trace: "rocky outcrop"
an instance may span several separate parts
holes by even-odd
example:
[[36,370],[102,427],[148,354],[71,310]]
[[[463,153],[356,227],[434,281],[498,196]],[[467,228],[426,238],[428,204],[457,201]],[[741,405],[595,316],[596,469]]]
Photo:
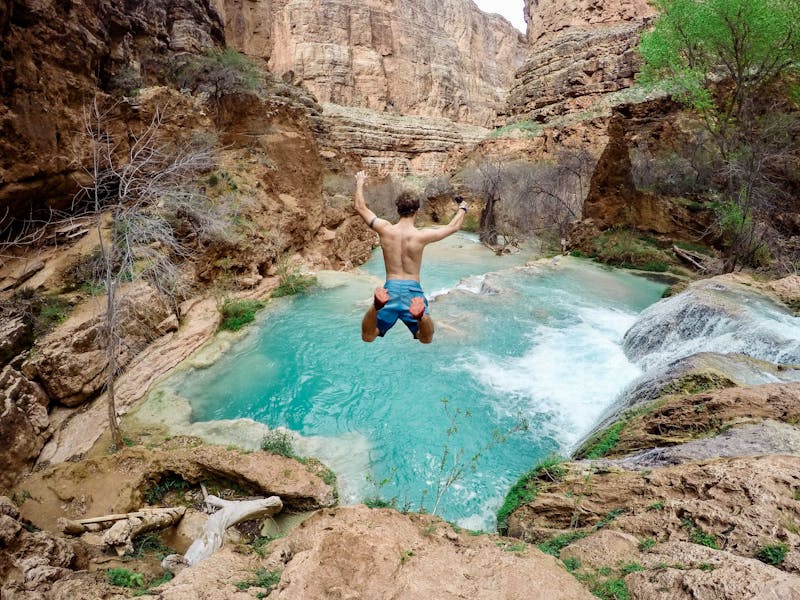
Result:
[[344,152],[359,157],[362,165],[374,173],[404,176],[410,174],[433,176],[444,172],[447,164],[470,150],[489,133],[481,127],[458,124],[444,119],[393,115],[362,108],[354,108],[325,104],[322,120],[328,125],[320,143],[330,150]]
[[553,116],[586,110],[601,96],[631,86],[638,64],[635,49],[638,44],[639,34],[655,14],[655,9],[645,0],[578,0],[566,3],[555,0],[526,0],[526,16],[529,26],[528,31],[529,53],[526,63],[516,74],[515,83],[509,94],[509,113],[523,118],[544,121]]
[[[78,314],[56,331],[38,342],[36,353],[22,365],[22,370],[28,379],[38,381],[52,400],[69,407],[76,406],[97,395],[106,382],[108,360],[104,330],[105,324],[105,311],[99,313]],[[123,339],[117,359],[120,368],[124,368],[146,345],[160,335],[159,326],[170,313],[155,291],[145,285],[138,285],[124,293],[116,309],[120,323],[118,333]]]
[[247,453],[215,446],[204,446],[195,440],[177,438],[160,451],[150,451],[140,447],[128,448],[116,454],[77,462],[63,463],[35,473],[25,480],[24,489],[34,500],[25,502],[20,509],[23,516],[41,528],[55,530],[58,517],[77,519],[136,510],[144,505],[146,493],[171,477],[195,484],[211,481],[237,486],[247,493],[268,496],[279,495],[286,506],[295,510],[309,510],[333,505],[335,501],[333,487],[322,480],[320,473],[324,472],[310,463],[306,465],[292,459],[259,451]]
[[404,515],[392,510],[371,510],[361,505],[317,512],[286,537],[271,543],[265,550],[266,558],[260,562],[246,557],[235,559],[230,552],[223,551],[205,561],[200,569],[185,570],[159,589],[159,597],[165,600],[187,600],[198,597],[198,590],[210,590],[202,597],[212,599],[238,598],[229,574],[245,562],[252,570],[259,567],[281,573],[280,581],[270,597],[275,599],[370,598],[428,598],[440,600],[455,600],[459,598],[524,600],[588,600],[593,597],[551,558],[531,547],[484,535],[469,535],[432,516],[419,514]]
[[524,37],[502,17],[484,14],[470,0],[435,0],[354,2],[347,0],[272,0],[274,17],[270,69],[310,89],[320,101],[398,114],[448,118],[453,121],[489,126],[504,107],[506,90],[510,87],[514,72],[522,63],[525,53]]
[[20,475],[31,468],[37,459],[42,448],[52,434],[47,411],[49,401],[45,393],[38,384],[29,381],[20,373],[10,366],[6,366],[0,373],[0,437],[3,441],[0,447],[0,461],[4,465],[0,475],[0,490],[6,490],[16,483]]
[[106,88],[124,66],[134,65],[146,78],[165,71],[170,53],[201,50],[223,40],[222,23],[208,0],[181,0],[164,4],[99,0],[77,3],[65,3],[54,0],[34,1],[1,0],[0,7],[3,52],[0,58],[0,214],[27,215],[44,209],[68,207],[83,175],[75,153],[75,134],[83,130],[83,105],[100,89]]

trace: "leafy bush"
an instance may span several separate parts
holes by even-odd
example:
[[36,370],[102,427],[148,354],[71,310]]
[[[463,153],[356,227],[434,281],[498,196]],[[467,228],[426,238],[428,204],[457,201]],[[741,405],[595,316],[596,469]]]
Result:
[[124,568],[111,568],[106,571],[107,579],[110,584],[119,587],[136,588],[140,588],[144,587],[144,580],[142,574],[136,573]]
[[155,483],[146,489],[143,494],[143,498],[147,504],[154,505],[160,503],[169,492],[182,492],[190,489],[190,484],[178,475],[173,474],[169,474],[164,476],[161,480]]
[[234,584],[238,590],[243,591],[253,587],[266,588],[264,589],[270,590],[274,589],[280,581],[282,572],[279,570],[275,570],[271,571],[266,569],[257,569],[254,573],[254,577],[246,580],[239,581]]
[[177,87],[195,92],[208,92],[218,103],[224,96],[244,92],[252,92],[257,90],[265,83],[265,75],[255,62],[231,48],[209,49],[201,56],[181,56],[172,64],[171,77]]
[[630,600],[630,593],[624,580],[619,578],[611,578],[596,584],[591,587],[591,592],[596,596],[604,600]]
[[397,508],[397,498],[388,499],[384,499],[378,496],[372,496],[363,499],[363,503],[369,508],[375,509],[380,508]]
[[545,553],[557,557],[562,549],[574,542],[584,538],[587,534],[582,531],[574,531],[558,535],[545,542],[538,544],[538,548]]
[[256,300],[229,300],[224,301],[221,311],[222,315],[222,320],[219,326],[219,330],[238,331],[247,324],[255,320],[255,316],[258,310],[264,307],[264,303]]
[[762,547],[756,554],[756,558],[765,563],[775,566],[782,564],[789,549],[788,545],[784,543],[779,543],[781,544],[770,545]]

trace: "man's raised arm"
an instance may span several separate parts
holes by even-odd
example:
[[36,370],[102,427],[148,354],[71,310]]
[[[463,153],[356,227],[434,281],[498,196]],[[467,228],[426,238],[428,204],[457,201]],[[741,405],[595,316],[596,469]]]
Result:
[[458,209],[456,214],[447,225],[434,229],[426,229],[421,232],[421,238],[423,242],[427,244],[442,240],[447,237],[460,230],[467,212],[468,206],[466,202],[462,200],[459,204]]
[[367,174],[363,171],[359,171],[356,175],[356,187],[353,204],[354,208],[362,218],[370,227],[374,229],[376,224],[378,224],[384,221],[376,216],[374,212],[367,207],[363,192],[364,183],[367,178]]

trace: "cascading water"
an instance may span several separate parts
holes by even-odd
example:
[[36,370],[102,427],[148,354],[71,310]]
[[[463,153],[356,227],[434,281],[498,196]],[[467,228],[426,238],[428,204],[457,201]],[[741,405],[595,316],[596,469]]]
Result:
[[[366,265],[361,274],[324,273],[320,275],[321,288],[308,295],[272,302],[249,331],[210,366],[185,369],[166,381],[151,397],[149,418],[161,421],[177,419],[158,415],[158,410],[191,412],[191,424],[181,431],[255,448],[266,427],[284,427],[300,434],[299,448],[319,457],[338,473],[342,502],[356,502],[373,494],[398,499],[399,506],[432,509],[437,487],[451,474],[454,459],[463,471],[442,495],[439,514],[476,530],[494,527],[494,514],[512,482],[547,454],[566,451],[587,431],[623,387],[642,372],[622,353],[621,338],[641,310],[658,300],[665,286],[632,275],[568,257],[521,267],[524,257],[496,257],[468,235],[459,235],[426,249],[422,278],[437,328],[434,344],[426,346],[414,341],[402,323],[371,345],[360,341],[360,320],[383,271],[379,256]],[[518,430],[522,420],[528,423],[528,431]]]
[[658,303],[645,310],[625,335],[624,346],[627,356],[645,370],[665,365],[671,361],[701,352],[740,353],[759,359],[782,364],[800,364],[800,320],[762,295],[755,293],[741,285],[716,281],[702,281],[694,284],[683,293]]

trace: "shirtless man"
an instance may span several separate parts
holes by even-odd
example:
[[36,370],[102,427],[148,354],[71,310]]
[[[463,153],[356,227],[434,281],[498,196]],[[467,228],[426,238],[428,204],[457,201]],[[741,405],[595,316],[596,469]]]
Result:
[[372,342],[379,336],[383,337],[399,318],[405,323],[416,339],[425,344],[433,342],[434,324],[428,312],[428,304],[420,285],[420,269],[424,247],[428,244],[441,240],[459,230],[466,214],[467,204],[461,201],[457,213],[448,225],[435,229],[418,230],[414,223],[420,205],[419,198],[409,192],[402,192],[396,201],[399,220],[394,224],[379,218],[366,205],[362,189],[367,176],[362,170],[356,176],[355,209],[368,225],[379,234],[384,259],[386,274],[386,286],[376,289],[372,306],[367,311],[362,321],[362,339],[366,342]]

